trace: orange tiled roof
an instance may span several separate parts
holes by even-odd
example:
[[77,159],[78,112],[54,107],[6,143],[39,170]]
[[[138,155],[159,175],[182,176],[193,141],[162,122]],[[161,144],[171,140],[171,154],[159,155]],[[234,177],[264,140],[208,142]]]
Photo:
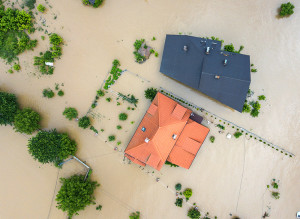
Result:
[[[190,120],[189,118],[192,111],[180,105],[176,102],[160,93],[158,93],[146,113],[125,151],[125,156],[131,160],[131,161],[143,166],[148,165],[158,170],[160,170],[163,165],[172,153],[172,160],[179,162],[188,159],[188,164],[192,158],[194,159],[195,155],[199,149],[208,132],[206,134],[202,141],[200,142],[192,136],[188,139],[190,127],[186,132],[186,134],[182,138],[181,134],[185,132],[186,127],[191,126],[192,130],[194,127],[193,123],[203,126]],[[193,129],[191,133],[198,133]],[[180,143],[182,141],[188,142],[186,144]],[[178,141],[183,138],[183,140],[181,140],[178,145]],[[181,150],[185,153],[177,152]],[[183,167],[187,167],[186,163]],[[178,148],[174,150],[175,146]]]

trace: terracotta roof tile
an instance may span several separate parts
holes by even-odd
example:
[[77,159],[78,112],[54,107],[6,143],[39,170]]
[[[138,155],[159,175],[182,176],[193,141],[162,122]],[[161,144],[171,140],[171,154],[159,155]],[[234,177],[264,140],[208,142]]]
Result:
[[172,113],[172,117],[173,116],[178,119],[181,120],[187,110],[187,109],[182,106],[179,104],[177,104]]

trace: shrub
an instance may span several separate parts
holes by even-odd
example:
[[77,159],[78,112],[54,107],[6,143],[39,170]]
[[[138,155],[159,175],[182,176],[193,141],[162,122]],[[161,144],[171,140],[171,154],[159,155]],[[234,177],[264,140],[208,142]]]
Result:
[[32,134],[35,130],[39,129],[40,127],[39,123],[41,118],[39,114],[30,108],[24,108],[26,109],[18,110],[18,111],[15,116],[14,121],[14,128],[16,131],[17,132],[28,134]]
[[199,219],[201,215],[199,210],[193,207],[189,209],[187,216],[192,219]]
[[230,52],[234,52],[235,50],[234,46],[232,45],[234,44],[228,44],[230,45],[225,45],[224,48],[224,50]]
[[53,98],[55,94],[54,93],[49,87],[48,89],[44,89],[43,92],[43,97],[52,98]]
[[105,0],[95,0],[95,2],[93,6],[95,8],[99,7],[103,2]]
[[129,96],[131,95],[129,93],[127,96],[121,93],[118,93],[119,97],[123,98],[121,99],[124,100],[132,104],[136,107],[137,106],[136,104],[138,103],[138,99],[136,99],[134,95]]
[[122,129],[122,127],[123,126],[119,125],[116,127],[118,130]]
[[138,211],[131,213],[129,217],[129,219],[140,219],[140,212]]
[[279,14],[281,18],[282,17],[292,15],[294,13],[293,8],[294,10],[294,5],[289,2],[288,3],[282,4],[281,5]]
[[158,57],[159,56],[158,52],[155,52],[155,57]]
[[252,109],[250,115],[253,117],[258,117],[259,113],[260,112],[256,109]]
[[89,0],[82,0],[82,3],[85,5],[89,5],[90,4]]
[[96,208],[96,210],[101,211],[102,209],[102,205],[98,205]]
[[108,137],[108,140],[111,141],[115,141],[115,137],[116,136],[112,135]]
[[12,124],[14,121],[15,116],[19,107],[18,106],[16,95],[4,92],[0,92],[0,125],[12,125]]
[[69,107],[67,109],[66,107],[63,113],[63,114],[67,119],[72,120],[73,118],[77,118],[78,114],[77,110],[75,108]]
[[85,175],[74,175],[69,178],[61,178],[60,181],[62,185],[56,197],[57,204],[57,208],[63,210],[61,211],[67,212],[69,218],[72,218],[73,215],[78,215],[78,211],[84,210],[87,205],[95,204],[95,198],[93,194],[95,189],[100,185],[95,181],[91,181],[89,178],[85,180]]
[[155,41],[156,39],[153,35],[152,41]]
[[180,191],[182,187],[183,186],[179,183],[178,182],[175,186],[176,191]]
[[172,167],[179,167],[179,166],[168,161],[165,162],[166,165],[170,165]]
[[90,129],[91,130],[95,133],[98,134],[98,130],[93,126],[91,126]]
[[217,127],[223,130],[225,130],[225,127],[220,124],[218,124]]
[[126,113],[120,113],[119,116],[119,120],[123,121],[127,120],[128,116]]
[[46,9],[46,7],[41,4],[40,3],[37,7],[37,10],[43,13]]
[[134,47],[137,52],[145,41],[145,39],[139,39],[141,40],[136,40],[134,44]]
[[267,98],[263,95],[259,95],[261,96],[258,96],[258,100],[265,100]]
[[119,141],[118,140],[117,145],[120,145],[121,143],[121,141]]
[[97,96],[99,96],[100,97],[105,95],[104,91],[100,89],[97,91]]
[[62,37],[55,33],[54,33],[50,35],[49,40],[50,38],[50,43],[54,46],[59,46],[63,41]]
[[239,138],[242,134],[241,132],[235,132],[234,135],[235,138]]
[[16,64],[13,66],[14,70],[19,71],[20,69],[20,65],[18,64]]
[[280,193],[278,192],[274,192],[273,190],[272,195],[272,197],[276,198],[274,199],[279,199],[280,197]]
[[10,69],[9,68],[8,73],[12,74],[14,72],[12,71],[14,70]]
[[107,103],[108,102],[111,102],[111,98],[106,98]]
[[192,189],[188,188],[183,192],[183,194],[188,202],[189,199],[192,195]]
[[36,2],[36,0],[25,0],[24,2],[26,7],[27,6],[30,10],[34,9],[34,5]]
[[183,199],[181,198],[177,198],[175,204],[176,206],[181,207],[182,207]]
[[211,143],[214,143],[215,139],[214,135],[213,137],[212,135],[210,138]]
[[41,163],[45,164],[46,163],[53,163],[57,166],[65,159],[70,155],[74,155],[77,149],[76,146],[77,146],[76,142],[70,139],[66,133],[58,133],[55,129],[50,131],[39,131],[36,136],[29,139],[28,146],[28,150],[35,160],[37,160]]
[[61,89],[58,93],[58,96],[63,96],[64,94],[64,93]]
[[91,122],[89,117],[85,116],[81,118],[80,118],[78,123],[79,127],[83,128],[84,129],[85,129],[91,125]]
[[153,101],[158,91],[156,91],[158,90],[152,87],[150,89],[149,87],[146,91],[145,89],[145,98],[147,99],[151,99],[149,100]]
[[247,113],[251,112],[251,108],[249,104],[245,103],[244,104],[242,112],[246,112]]

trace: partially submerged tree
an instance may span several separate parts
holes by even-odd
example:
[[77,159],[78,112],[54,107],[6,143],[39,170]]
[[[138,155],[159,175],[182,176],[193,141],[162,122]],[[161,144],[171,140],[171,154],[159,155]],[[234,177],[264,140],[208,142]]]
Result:
[[81,118],[80,118],[78,123],[79,127],[83,128],[84,129],[85,129],[91,125],[91,122],[89,117],[85,116]]
[[0,125],[12,125],[12,124],[14,121],[15,114],[17,113],[18,107],[17,99],[15,95],[13,94],[8,93],[4,92],[0,92]]
[[187,216],[192,219],[199,219],[201,215],[199,210],[197,208],[193,207],[189,209]]
[[119,120],[123,121],[127,120],[128,116],[126,113],[120,113],[119,116]]
[[63,210],[61,211],[67,212],[69,218],[71,218],[75,215],[78,215],[78,211],[84,210],[86,206],[97,203],[94,202],[95,198],[93,194],[96,187],[101,186],[95,181],[91,181],[90,178],[84,181],[85,175],[74,175],[69,178],[61,178],[60,181],[62,185],[56,197],[57,204],[57,208]]
[[39,131],[36,136],[29,139],[28,146],[29,153],[33,156],[33,158],[44,164],[47,163],[53,163],[57,166],[65,159],[70,155],[74,155],[77,149],[77,145],[75,141],[70,139],[66,133],[58,133],[55,129],[50,131]]
[[293,14],[294,13],[293,8],[294,10],[294,5],[289,2],[288,3],[282,4],[280,8],[280,12],[279,13],[280,17],[288,16]]
[[140,212],[138,211],[131,213],[129,217],[129,219],[139,219],[140,217]]
[[188,188],[183,192],[183,194],[188,202],[189,199],[192,195],[192,189]]
[[67,119],[72,120],[73,118],[77,118],[78,114],[77,110],[75,108],[69,107],[67,109],[66,107],[63,113],[63,114]]
[[158,91],[156,91],[158,90],[152,87],[150,89],[149,87],[146,91],[145,89],[145,98],[147,99],[151,99],[149,100],[153,101]]
[[40,128],[40,124],[39,123],[41,118],[39,114],[40,113],[38,113],[30,108],[24,108],[26,109],[19,110],[15,116],[14,121],[14,130],[15,128],[16,132],[19,132],[27,134],[31,134],[35,131]]

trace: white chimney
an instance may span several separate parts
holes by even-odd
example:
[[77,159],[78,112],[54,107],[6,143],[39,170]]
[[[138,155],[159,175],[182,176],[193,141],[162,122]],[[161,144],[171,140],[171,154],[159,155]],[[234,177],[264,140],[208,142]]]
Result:
[[207,47],[206,50],[206,54],[210,54],[210,47]]
[[223,64],[225,65],[223,66],[226,66],[228,61],[229,60],[225,59]]
[[175,134],[173,134],[172,138],[175,140],[177,137],[177,135]]
[[148,138],[146,138],[145,141],[147,143],[151,140]]

